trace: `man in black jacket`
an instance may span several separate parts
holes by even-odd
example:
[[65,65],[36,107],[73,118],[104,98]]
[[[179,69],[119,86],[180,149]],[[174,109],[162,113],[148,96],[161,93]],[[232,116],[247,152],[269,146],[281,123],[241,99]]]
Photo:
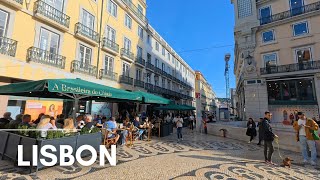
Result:
[[273,133],[272,130],[271,125],[270,127],[270,122],[272,115],[269,111],[266,111],[265,114],[264,121],[263,119],[262,124],[264,135],[263,137],[264,141],[264,150],[265,162],[268,164],[274,164],[271,160],[274,150],[272,142],[273,142],[274,138],[278,138],[278,136]]

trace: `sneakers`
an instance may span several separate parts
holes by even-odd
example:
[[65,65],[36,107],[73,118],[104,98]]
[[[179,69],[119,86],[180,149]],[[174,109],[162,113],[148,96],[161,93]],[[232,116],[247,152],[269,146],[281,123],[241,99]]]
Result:
[[181,142],[183,139],[184,138],[181,138]]
[[312,161],[311,160],[311,165],[314,166],[318,165],[315,163],[317,162]]
[[247,142],[250,144],[251,142],[252,141]]
[[304,163],[306,163],[304,164],[308,163],[308,160],[304,159],[303,162]]

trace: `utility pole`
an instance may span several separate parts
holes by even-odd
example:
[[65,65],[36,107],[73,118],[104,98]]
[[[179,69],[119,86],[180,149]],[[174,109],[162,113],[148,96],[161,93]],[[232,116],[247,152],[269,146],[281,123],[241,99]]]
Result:
[[98,51],[97,66],[97,74],[96,76],[98,80],[99,78],[99,65],[100,57],[101,45],[101,41],[102,37],[100,36],[102,36],[101,31],[102,33],[102,23],[104,8],[104,0],[102,0],[101,11],[100,18],[99,37]]
[[231,56],[228,52],[226,55],[225,53],[225,71],[224,76],[225,74],[226,88],[226,93],[227,107],[228,112],[229,110],[229,103],[230,95],[229,76],[229,61]]

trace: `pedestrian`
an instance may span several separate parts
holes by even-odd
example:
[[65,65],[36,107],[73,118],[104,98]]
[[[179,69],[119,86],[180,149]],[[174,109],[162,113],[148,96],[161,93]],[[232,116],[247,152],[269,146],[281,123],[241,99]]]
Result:
[[178,114],[175,119],[174,117],[174,123],[176,123],[177,130],[178,142],[181,140],[183,140],[182,135],[183,120]]
[[206,135],[207,133],[207,120],[204,116],[203,119],[204,131]]
[[311,152],[311,159],[310,163],[313,167],[314,166],[316,165],[317,155],[316,144],[315,140],[319,140],[319,137],[316,131],[317,131],[319,127],[317,123],[312,119],[306,118],[305,114],[303,112],[299,112],[298,114],[299,120],[295,122],[293,126],[297,133],[299,138],[296,139],[300,142],[300,147],[302,152],[303,160],[304,163],[307,163],[309,158],[308,153],[308,148]]
[[246,135],[251,137],[250,138],[250,139],[248,143],[251,143],[254,138],[257,134],[256,129],[256,125],[253,119],[251,118],[249,118],[249,121],[247,123],[247,128]]
[[190,128],[193,132],[194,126],[194,122],[195,118],[193,114],[191,114],[189,118]]
[[263,137],[264,141],[264,151],[265,163],[275,165],[272,161],[272,155],[274,151],[274,148],[272,143],[275,138],[278,138],[278,136],[273,133],[271,128],[270,123],[272,116],[272,114],[268,111],[266,111],[265,114],[264,121],[263,119],[262,124],[264,135]]
[[257,145],[261,145],[261,143],[263,140],[264,133],[263,130],[262,124],[263,118],[260,118],[258,124],[257,125],[259,132],[259,141]]

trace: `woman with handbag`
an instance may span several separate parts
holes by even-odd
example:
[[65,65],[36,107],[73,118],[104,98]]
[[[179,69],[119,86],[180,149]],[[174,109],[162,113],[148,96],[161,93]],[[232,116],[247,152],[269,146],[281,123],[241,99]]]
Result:
[[256,125],[253,119],[251,118],[249,118],[249,121],[247,123],[247,128],[246,135],[251,137],[250,138],[250,139],[248,143],[251,143],[253,139],[257,134],[256,129]]

